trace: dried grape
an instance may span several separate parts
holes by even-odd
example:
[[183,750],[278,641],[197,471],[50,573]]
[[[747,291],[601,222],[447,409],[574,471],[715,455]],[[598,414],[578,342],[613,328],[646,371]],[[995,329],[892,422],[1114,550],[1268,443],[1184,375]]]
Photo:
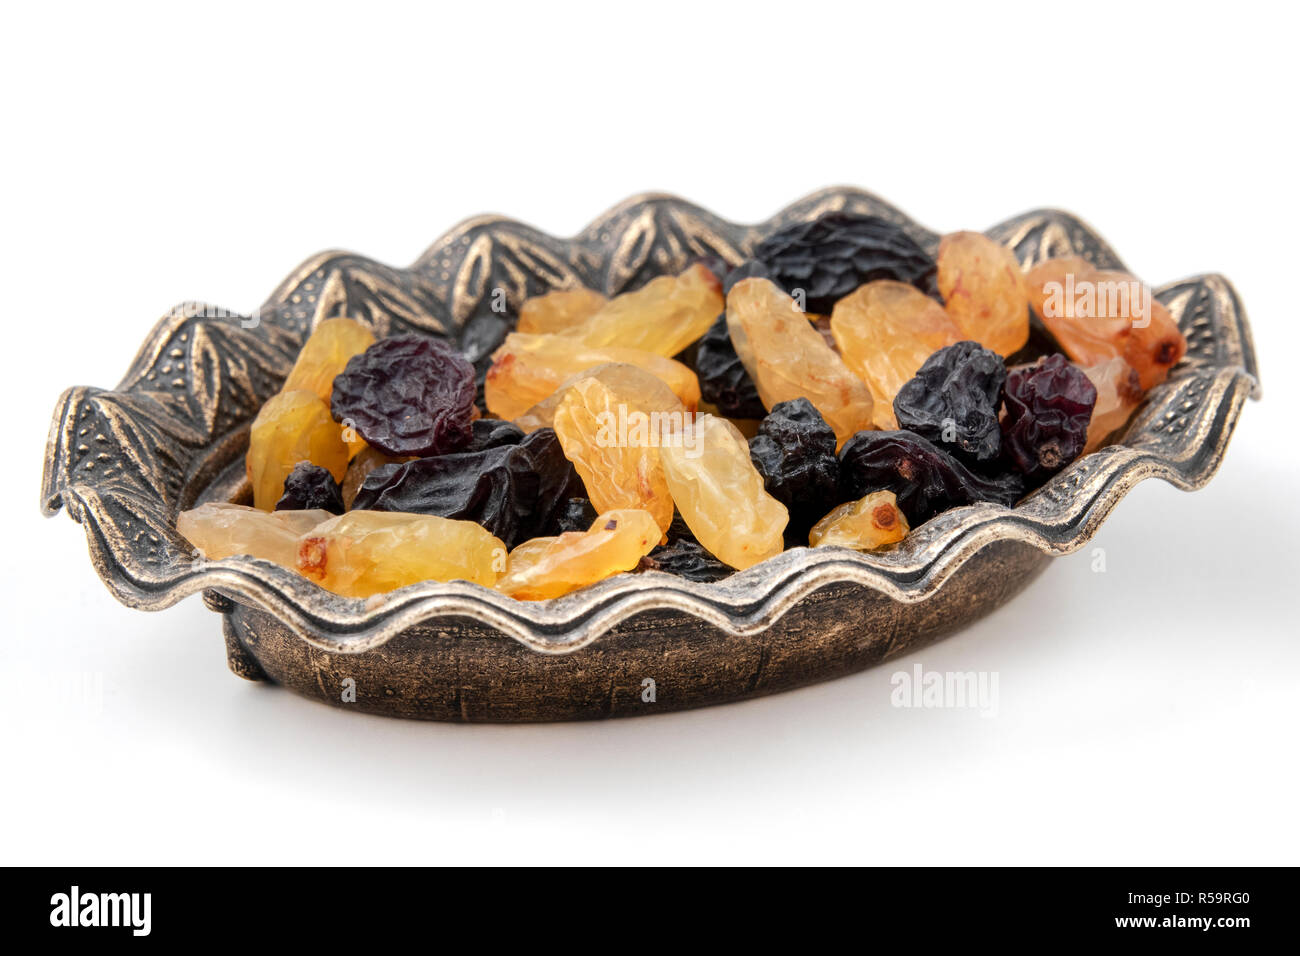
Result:
[[892,279],[925,288],[935,272],[935,260],[900,227],[879,217],[843,212],[831,212],[810,221],[790,224],[767,237],[755,247],[754,258],[765,266],[770,279],[785,292],[796,296],[802,290],[801,305],[809,312],[830,313],[836,301],[867,282],[880,279]]
[[525,333],[553,333],[560,332],[581,324],[597,312],[609,301],[606,296],[594,290],[580,287],[571,289],[561,289],[527,299],[520,308],[516,330]]
[[776,404],[759,426],[758,434],[749,441],[750,458],[763,479],[766,491],[789,510],[788,537],[801,541],[815,521],[824,513],[826,506],[839,500],[839,468],[836,456],[836,436],[814,406],[807,399],[801,398]]
[[592,347],[615,346],[639,349],[666,357],[676,355],[703,335],[723,307],[721,283],[711,270],[702,264],[694,264],[677,276],[660,276],[636,290],[618,295],[585,321],[566,329],[564,334],[575,338]]
[[900,426],[973,461],[986,462],[998,457],[1001,446],[999,411],[1007,370],[1000,356],[972,341],[962,341],[941,349],[926,360],[913,378],[903,385],[894,399],[894,414]]
[[1014,255],[1008,248],[977,232],[958,232],[944,236],[939,245],[937,283],[948,313],[960,330],[963,338],[973,340],[1005,357],[1014,353],[1024,346],[1029,337],[1029,296],[1025,278]]
[[812,547],[840,546],[862,551],[870,551],[901,541],[909,531],[907,520],[897,505],[895,493],[888,491],[872,492],[858,500],[844,503],[831,510],[811,529],[808,540]]
[[781,552],[788,515],[786,507],[765,491],[763,479],[750,459],[748,443],[738,430],[724,419],[702,413],[663,444],[661,456],[669,490],[678,509],[697,541],[724,563],[741,570]]
[[600,347],[587,346],[576,338],[560,335],[534,335],[512,333],[494,355],[494,360],[485,380],[485,395],[488,411],[503,419],[516,419],[547,398],[573,376],[595,366],[610,363],[630,364],[646,370],[664,381],[688,409],[694,409],[700,400],[699,385],[694,372],[685,365],[652,352],[616,346]]
[[299,572],[329,590],[349,597],[367,597],[426,580],[446,581],[464,580],[490,587],[495,584],[505,566],[507,550],[502,542],[476,523],[423,515],[357,510],[319,524],[300,540],[297,564]]
[[738,283],[727,298],[727,326],[736,351],[753,381],[765,406],[770,409],[780,402],[805,397],[819,410],[841,443],[859,430],[872,427],[872,397],[865,384],[851,372],[840,356],[824,340],[790,298],[768,280],[755,278]]
[[246,458],[246,471],[253,490],[254,506],[265,511],[271,511],[284,492],[284,481],[300,461],[307,461],[325,468],[337,479],[342,479],[348,464],[348,452],[341,438],[339,428],[326,405],[314,391],[296,390],[278,393],[265,403],[251,426],[249,449]]
[[284,493],[275,506],[274,511],[305,510],[322,510],[334,514],[342,514],[345,510],[339,482],[324,468],[304,461],[297,464],[284,483]]
[[1084,369],[1097,392],[1097,398],[1089,424],[1084,452],[1088,453],[1098,448],[1107,437],[1126,423],[1143,397],[1138,374],[1121,358],[1117,357]]
[[839,451],[841,492],[856,499],[874,491],[889,490],[896,494],[898,504],[913,528],[945,509],[981,501],[990,501],[1011,507],[1025,493],[1024,477],[1014,472],[988,476],[971,471],[955,457],[922,437],[907,431],[863,431],[848,441]]
[[344,369],[352,357],[363,352],[375,342],[375,336],[369,327],[351,318],[337,317],[320,321],[303,346],[283,386],[281,391],[302,390],[314,391],[326,404],[330,402],[334,380]]
[[330,408],[336,421],[353,424],[360,436],[370,445],[392,456],[447,454],[462,449],[470,442],[475,392],[473,365],[443,342],[428,337],[402,336],[384,339],[349,360],[344,371],[335,379]]
[[634,509],[617,509],[600,514],[587,531],[567,533],[554,537],[524,542],[511,552],[505,574],[497,584],[497,589],[520,600],[541,600],[560,596],[618,573],[636,568],[641,559],[652,550],[660,539],[660,529],[654,517],[647,512]]
[[1059,353],[1040,359],[1036,365],[1014,368],[1007,377],[1005,391],[1006,415],[1002,423],[1004,449],[1012,464],[1031,481],[1040,481],[1060,470],[1080,455],[1085,447],[1088,427],[1098,393],[1085,373]]
[[697,343],[695,367],[699,380],[702,400],[715,406],[720,414],[732,418],[754,419],[763,417],[766,411],[753,381],[733,346],[724,313],[718,317]]
[[893,401],[900,388],[915,375],[927,358],[937,350],[961,340],[961,332],[941,305],[913,286],[892,280],[877,280],[863,286],[836,302],[830,321],[830,328],[838,349],[848,367],[866,383],[873,396],[873,422],[881,429],[896,429],[898,425],[893,409]]
[[245,506],[220,502],[209,502],[178,514],[177,529],[207,560],[221,560],[239,554],[270,561],[281,566],[296,570],[300,538],[321,523],[333,517],[329,512],[321,510],[268,512]]

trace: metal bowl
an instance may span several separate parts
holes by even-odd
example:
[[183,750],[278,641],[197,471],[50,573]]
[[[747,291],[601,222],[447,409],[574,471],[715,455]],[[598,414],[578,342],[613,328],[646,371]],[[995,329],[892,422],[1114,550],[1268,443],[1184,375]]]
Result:
[[[1079,460],[1013,508],[984,503],[950,510],[921,525],[896,550],[875,554],[798,547],[716,584],[695,583],[659,572],[623,574],[556,600],[521,603],[474,584],[425,582],[365,601],[339,597],[276,565],[248,558],[202,562],[175,529],[176,513],[204,500],[247,500],[242,464],[250,424],[262,402],[277,391],[307,333],[322,319],[344,314],[372,324],[379,334],[415,332],[450,337],[478,361],[494,348],[524,297],[578,283],[615,295],[708,253],[739,263],[759,238],[784,224],[841,209],[884,216],[934,252],[939,237],[867,192],[837,187],[809,195],[758,226],[736,225],[672,196],[644,195],[618,205],[573,239],[559,239],[500,216],[472,218],[440,238],[413,266],[400,270],[348,253],[323,253],[299,266],[252,317],[188,303],[163,316],[117,389],[72,388],[62,396],[49,434],[41,506],[50,515],[63,506],[86,530],[91,560],[114,596],[129,606],[153,611],[201,590],[209,607],[221,613],[230,668],[240,677],[272,681],[334,705],[385,715],[464,721],[540,721],[657,713],[764,695],[855,672],[956,630],[1011,599],[1055,556],[1080,548],[1134,483],[1156,476],[1186,490],[1201,487],[1217,469],[1246,397],[1257,396],[1259,378],[1246,318],[1232,285],[1218,275],[1197,276],[1155,289],[1188,338],[1187,355],[1112,444]],[[1028,265],[1052,256],[1079,254],[1103,268],[1124,268],[1107,244],[1075,216],[1045,209],[1021,215],[987,231]]]

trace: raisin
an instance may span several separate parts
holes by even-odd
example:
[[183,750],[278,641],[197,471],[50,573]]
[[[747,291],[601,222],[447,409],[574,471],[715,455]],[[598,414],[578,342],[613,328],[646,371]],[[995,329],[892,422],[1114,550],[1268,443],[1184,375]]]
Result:
[[725,417],[749,419],[762,418],[766,412],[755,385],[732,345],[725,313],[718,317],[699,341],[696,352],[695,367],[699,380],[702,400],[716,407]]
[[555,514],[551,530],[546,533],[554,535],[587,530],[595,520],[598,514],[590,500],[584,497],[577,496],[568,498]]
[[1081,257],[1064,257],[1046,260],[1029,271],[1027,281],[1032,307],[1067,355],[1082,366],[1093,367],[1120,356],[1138,373],[1140,389],[1147,390],[1160,383],[1186,352],[1186,340],[1166,307],[1151,296],[1150,291],[1129,273],[1098,270]]
[[714,582],[730,576],[736,570],[718,559],[692,538],[682,538],[654,549],[641,565],[648,570],[658,570],[698,582]]
[[286,391],[302,389],[316,392],[326,404],[330,401],[334,379],[341,373],[352,356],[362,353],[376,341],[370,328],[350,318],[339,317],[324,320],[318,323],[299,353],[298,357],[282,388]]
[[340,515],[345,511],[339,482],[324,468],[305,461],[297,464],[284,482],[284,493],[275,506],[274,511],[310,510],[317,509]]
[[[745,437],[726,419],[699,413],[692,422],[664,439],[660,455],[671,498],[697,540],[726,564],[743,570],[781,551],[788,517],[786,507],[765,491],[763,479],[752,462]],[[660,527],[671,525],[671,519]]]
[[614,390],[637,397],[637,402],[642,408],[664,411],[674,410],[685,414],[686,408],[664,381],[653,374],[636,366],[611,362],[587,368],[569,377],[553,392],[513,421],[524,433],[553,425],[556,410],[571,386],[586,379],[595,379]]
[[935,260],[898,226],[878,217],[845,212],[831,212],[811,221],[791,224],[770,235],[756,246],[753,254],[767,269],[769,278],[790,295],[803,291],[802,307],[812,313],[830,313],[836,301],[871,280],[891,279],[926,288],[937,270]]
[[391,464],[397,464],[410,459],[389,456],[375,449],[367,447],[351,459],[342,482],[342,499],[346,509],[352,509],[357,494],[368,475],[380,466]]
[[720,280],[705,266],[697,263],[676,276],[660,276],[638,289],[615,297],[588,319],[562,332],[594,348],[612,346],[637,349],[671,358],[696,341],[710,325],[723,306]]
[[538,477],[537,497],[530,503],[528,515],[523,523],[524,535],[528,537],[556,534],[568,529],[562,526],[565,520],[572,517],[570,507],[573,500],[585,500],[585,490],[582,480],[572,464],[566,457],[562,446],[555,431],[548,427],[534,431],[521,440],[518,447],[527,454]]
[[944,236],[939,245],[937,283],[947,312],[959,328],[964,338],[973,340],[1005,357],[1021,349],[1029,338],[1029,290],[1018,261],[1010,249],[977,232],[958,232]]
[[661,464],[658,433],[653,427],[656,415],[661,417],[666,412],[681,418],[681,404],[675,400],[668,409],[649,406],[646,395],[619,378],[584,377],[566,388],[554,412],[554,429],[566,456],[581,477],[587,495],[600,512],[622,509],[643,509],[653,514],[664,531],[672,521],[673,503]]
[[837,347],[846,364],[866,383],[873,396],[873,421],[880,429],[897,429],[892,403],[899,390],[934,352],[961,339],[960,331],[940,304],[913,286],[892,280],[877,280],[862,286],[836,303],[830,321],[830,329]]
[[1006,416],[1002,424],[1004,448],[1009,459],[1030,481],[1040,482],[1063,468],[1081,454],[1086,444],[1089,423],[1097,398],[1097,390],[1083,370],[1070,364],[1060,353],[1041,359],[1036,365],[1014,368],[1007,378],[1005,392]]
[[907,431],[863,431],[846,442],[839,453],[841,492],[856,499],[880,490],[894,491],[898,505],[913,528],[945,509],[981,501],[990,501],[1010,507],[1025,494],[1024,476],[1011,472],[988,476],[974,473],[952,455],[920,436]]
[[826,506],[839,501],[839,470],[836,455],[836,436],[815,407],[804,397],[776,404],[759,426],[758,434],[748,442],[750,457],[763,479],[766,491],[789,510],[788,537],[802,544],[810,527],[825,511]]
[[527,299],[520,308],[516,331],[528,333],[549,333],[560,332],[581,324],[601,309],[608,301],[607,297],[593,289],[581,288],[556,290],[543,295]]
[[1099,447],[1107,437],[1125,424],[1143,397],[1139,376],[1122,358],[1117,357],[1084,369],[1097,391],[1097,398],[1089,425],[1084,452],[1088,453]]
[[643,557],[653,549],[660,539],[660,530],[653,516],[647,512],[634,509],[623,509],[601,513],[587,530],[526,541],[510,552],[506,572],[497,584],[497,589],[520,600],[541,600],[560,596],[618,573],[635,569]]
[[496,419],[476,419],[471,426],[471,439],[465,451],[481,451],[500,446],[518,444],[524,437],[525,432],[512,422]]
[[899,425],[974,461],[982,462],[994,460],[1000,453],[999,411],[1007,370],[1000,356],[972,341],[962,341],[938,350],[924,362],[914,377],[901,387],[894,400],[894,412]]
[[417,335],[383,339],[349,360],[344,371],[335,379],[330,407],[335,420],[352,425],[367,443],[393,456],[448,454],[464,448],[471,440],[471,422],[474,415],[475,375],[473,366],[467,360],[441,341]]
[[349,457],[337,423],[332,418],[328,407],[315,392],[306,390],[279,392],[263,405],[251,427],[248,453],[246,457],[246,472],[252,487],[255,507],[269,512],[284,493],[284,482],[300,461],[307,461],[325,468],[338,480],[346,473]]
[[838,353],[830,347],[793,300],[770,281],[753,277],[737,284],[727,298],[727,325],[737,353],[755,383],[764,405],[769,409],[783,401],[805,396],[819,410],[841,443],[859,430],[872,427],[872,396],[866,385],[851,372]]
[[477,523],[424,515],[354,511],[319,524],[300,540],[297,570],[327,589],[346,596],[366,597],[426,580],[464,580],[488,586],[495,585],[506,562],[506,546]]
[[207,560],[219,560],[237,555],[244,555],[272,562],[283,567],[296,570],[300,537],[333,516],[324,510],[266,512],[255,508],[222,502],[209,502],[177,515],[177,529]]
[[839,505],[819,520],[809,533],[809,544],[814,547],[839,546],[861,551],[870,551],[901,541],[909,531],[907,520],[897,505],[895,493],[888,491],[872,492],[861,499]]
[[494,361],[485,378],[485,393],[488,411],[503,419],[516,419],[549,397],[568,380],[579,373],[599,365],[610,363],[635,365],[657,376],[668,385],[688,409],[695,409],[700,397],[698,380],[691,369],[680,363],[652,352],[618,346],[592,347],[571,336],[512,333],[494,354]]
[[575,472],[562,455],[552,430],[542,429],[514,445],[501,445],[482,450],[416,459],[408,462],[376,468],[365,480],[353,502],[353,508],[429,515],[477,522],[510,547],[551,523],[568,498],[582,491]]

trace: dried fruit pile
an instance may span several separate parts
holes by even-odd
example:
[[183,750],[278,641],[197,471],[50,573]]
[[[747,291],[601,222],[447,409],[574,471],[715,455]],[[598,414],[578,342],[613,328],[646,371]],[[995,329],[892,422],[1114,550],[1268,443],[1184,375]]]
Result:
[[[1185,353],[1186,341],[1168,313],[1131,275],[1099,270],[1083,259],[1051,259],[1024,273],[1011,251],[977,232],[943,236],[934,258],[901,228],[879,217],[832,213],[778,230],[735,267],[711,256],[614,298],[580,287],[529,298],[485,375],[482,410],[476,404],[475,367],[453,347],[436,339],[407,335],[377,341],[368,327],[345,317],[322,321],[305,344],[281,391],[266,403],[252,426],[246,464],[254,507],[211,502],[179,515],[178,530],[209,560],[243,554],[280,564],[344,596],[369,597],[424,580],[473,582],[525,601],[557,597],[618,573],[658,570],[697,581],[716,581],[796,546],[885,549],[946,508],[985,502],[1008,507],[1115,432]],[[1034,316],[1055,349],[1028,348]]]

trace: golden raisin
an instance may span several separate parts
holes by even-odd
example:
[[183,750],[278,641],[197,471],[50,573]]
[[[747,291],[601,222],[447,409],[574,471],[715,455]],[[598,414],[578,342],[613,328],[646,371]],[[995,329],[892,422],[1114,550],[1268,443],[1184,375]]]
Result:
[[694,372],[685,365],[652,352],[617,346],[593,347],[571,336],[511,333],[495,354],[485,380],[485,399],[489,413],[512,421],[549,396],[571,376],[594,366],[611,362],[634,365],[652,373],[665,382],[690,410],[699,402],[699,384]]
[[725,419],[701,413],[692,422],[664,439],[661,456],[673,502],[699,543],[727,565],[743,570],[783,550],[783,536],[789,517],[786,507],[766,492],[763,479],[751,460],[748,443],[738,429]]
[[834,431],[840,445],[859,430],[872,428],[873,397],[865,384],[855,375],[798,308],[794,300],[764,278],[750,278],[735,284],[727,298],[727,325],[735,350],[755,383],[763,403],[769,410],[778,403],[802,397],[807,397]]
[[963,334],[941,305],[912,285],[892,280],[877,280],[862,286],[836,303],[831,318],[830,329],[840,353],[848,367],[866,383],[873,396],[873,417],[876,427],[887,431],[899,428],[891,405],[898,392],[917,372],[928,357],[940,349],[961,340]]
[[180,513],[177,519],[177,530],[209,560],[219,560],[236,555],[245,555],[266,560],[290,569],[296,569],[300,538],[318,525],[336,516],[321,509],[266,512],[246,506],[219,502],[210,502]]
[[376,341],[370,328],[352,319],[340,317],[322,320],[316,327],[302,348],[281,391],[305,390],[315,392],[327,405],[330,401],[334,378],[343,371],[352,356],[362,353]]
[[638,404],[646,410],[686,412],[686,408],[668,386],[653,374],[635,366],[617,363],[606,363],[582,371],[570,377],[548,397],[517,418],[513,422],[526,433],[553,425],[555,410],[563,399],[568,387],[583,379],[596,378],[621,394],[638,396]]
[[475,522],[406,513],[357,510],[328,520],[312,529],[300,540],[297,570],[329,590],[349,597],[366,597],[426,580],[464,580],[492,587],[506,567],[507,551],[503,543]]
[[662,276],[652,280],[639,289],[617,296],[584,322],[570,327],[565,333],[591,346],[619,346],[639,349],[667,357],[676,355],[703,335],[724,308],[720,280],[706,266],[696,263],[677,276]]
[[573,463],[597,512],[619,509],[642,509],[652,514],[661,531],[667,531],[673,516],[673,504],[660,458],[659,439],[666,413],[681,418],[681,406],[666,409],[646,407],[644,395],[620,382],[591,377],[583,378],[566,388],[554,414],[553,427],[566,457]]
[[960,329],[962,338],[972,340],[1005,357],[1022,348],[1029,339],[1028,293],[1024,276],[1013,253],[1004,246],[979,233],[966,231],[945,235],[940,243],[937,260],[937,284],[948,314]]
[[341,480],[347,469],[349,454],[327,405],[315,392],[302,390],[280,392],[265,403],[251,426],[249,450],[246,459],[246,471],[253,488],[254,506],[265,511],[271,511],[284,492],[284,481],[298,462],[305,460],[325,468],[337,480]]
[[557,333],[579,325],[598,312],[609,300],[602,293],[583,287],[569,289],[561,289],[528,299],[521,305],[516,331],[527,333]]
[[497,585],[497,589],[520,600],[541,600],[560,596],[623,571],[631,571],[660,542],[660,529],[654,517],[647,512],[634,509],[617,509],[601,513],[586,532],[568,532],[555,537],[533,539],[522,543],[510,553],[506,572]]
[[839,546],[862,551],[874,550],[903,540],[909,530],[908,522],[897,505],[894,492],[878,490],[858,500],[844,503],[833,509],[809,531],[809,544],[814,547]]

